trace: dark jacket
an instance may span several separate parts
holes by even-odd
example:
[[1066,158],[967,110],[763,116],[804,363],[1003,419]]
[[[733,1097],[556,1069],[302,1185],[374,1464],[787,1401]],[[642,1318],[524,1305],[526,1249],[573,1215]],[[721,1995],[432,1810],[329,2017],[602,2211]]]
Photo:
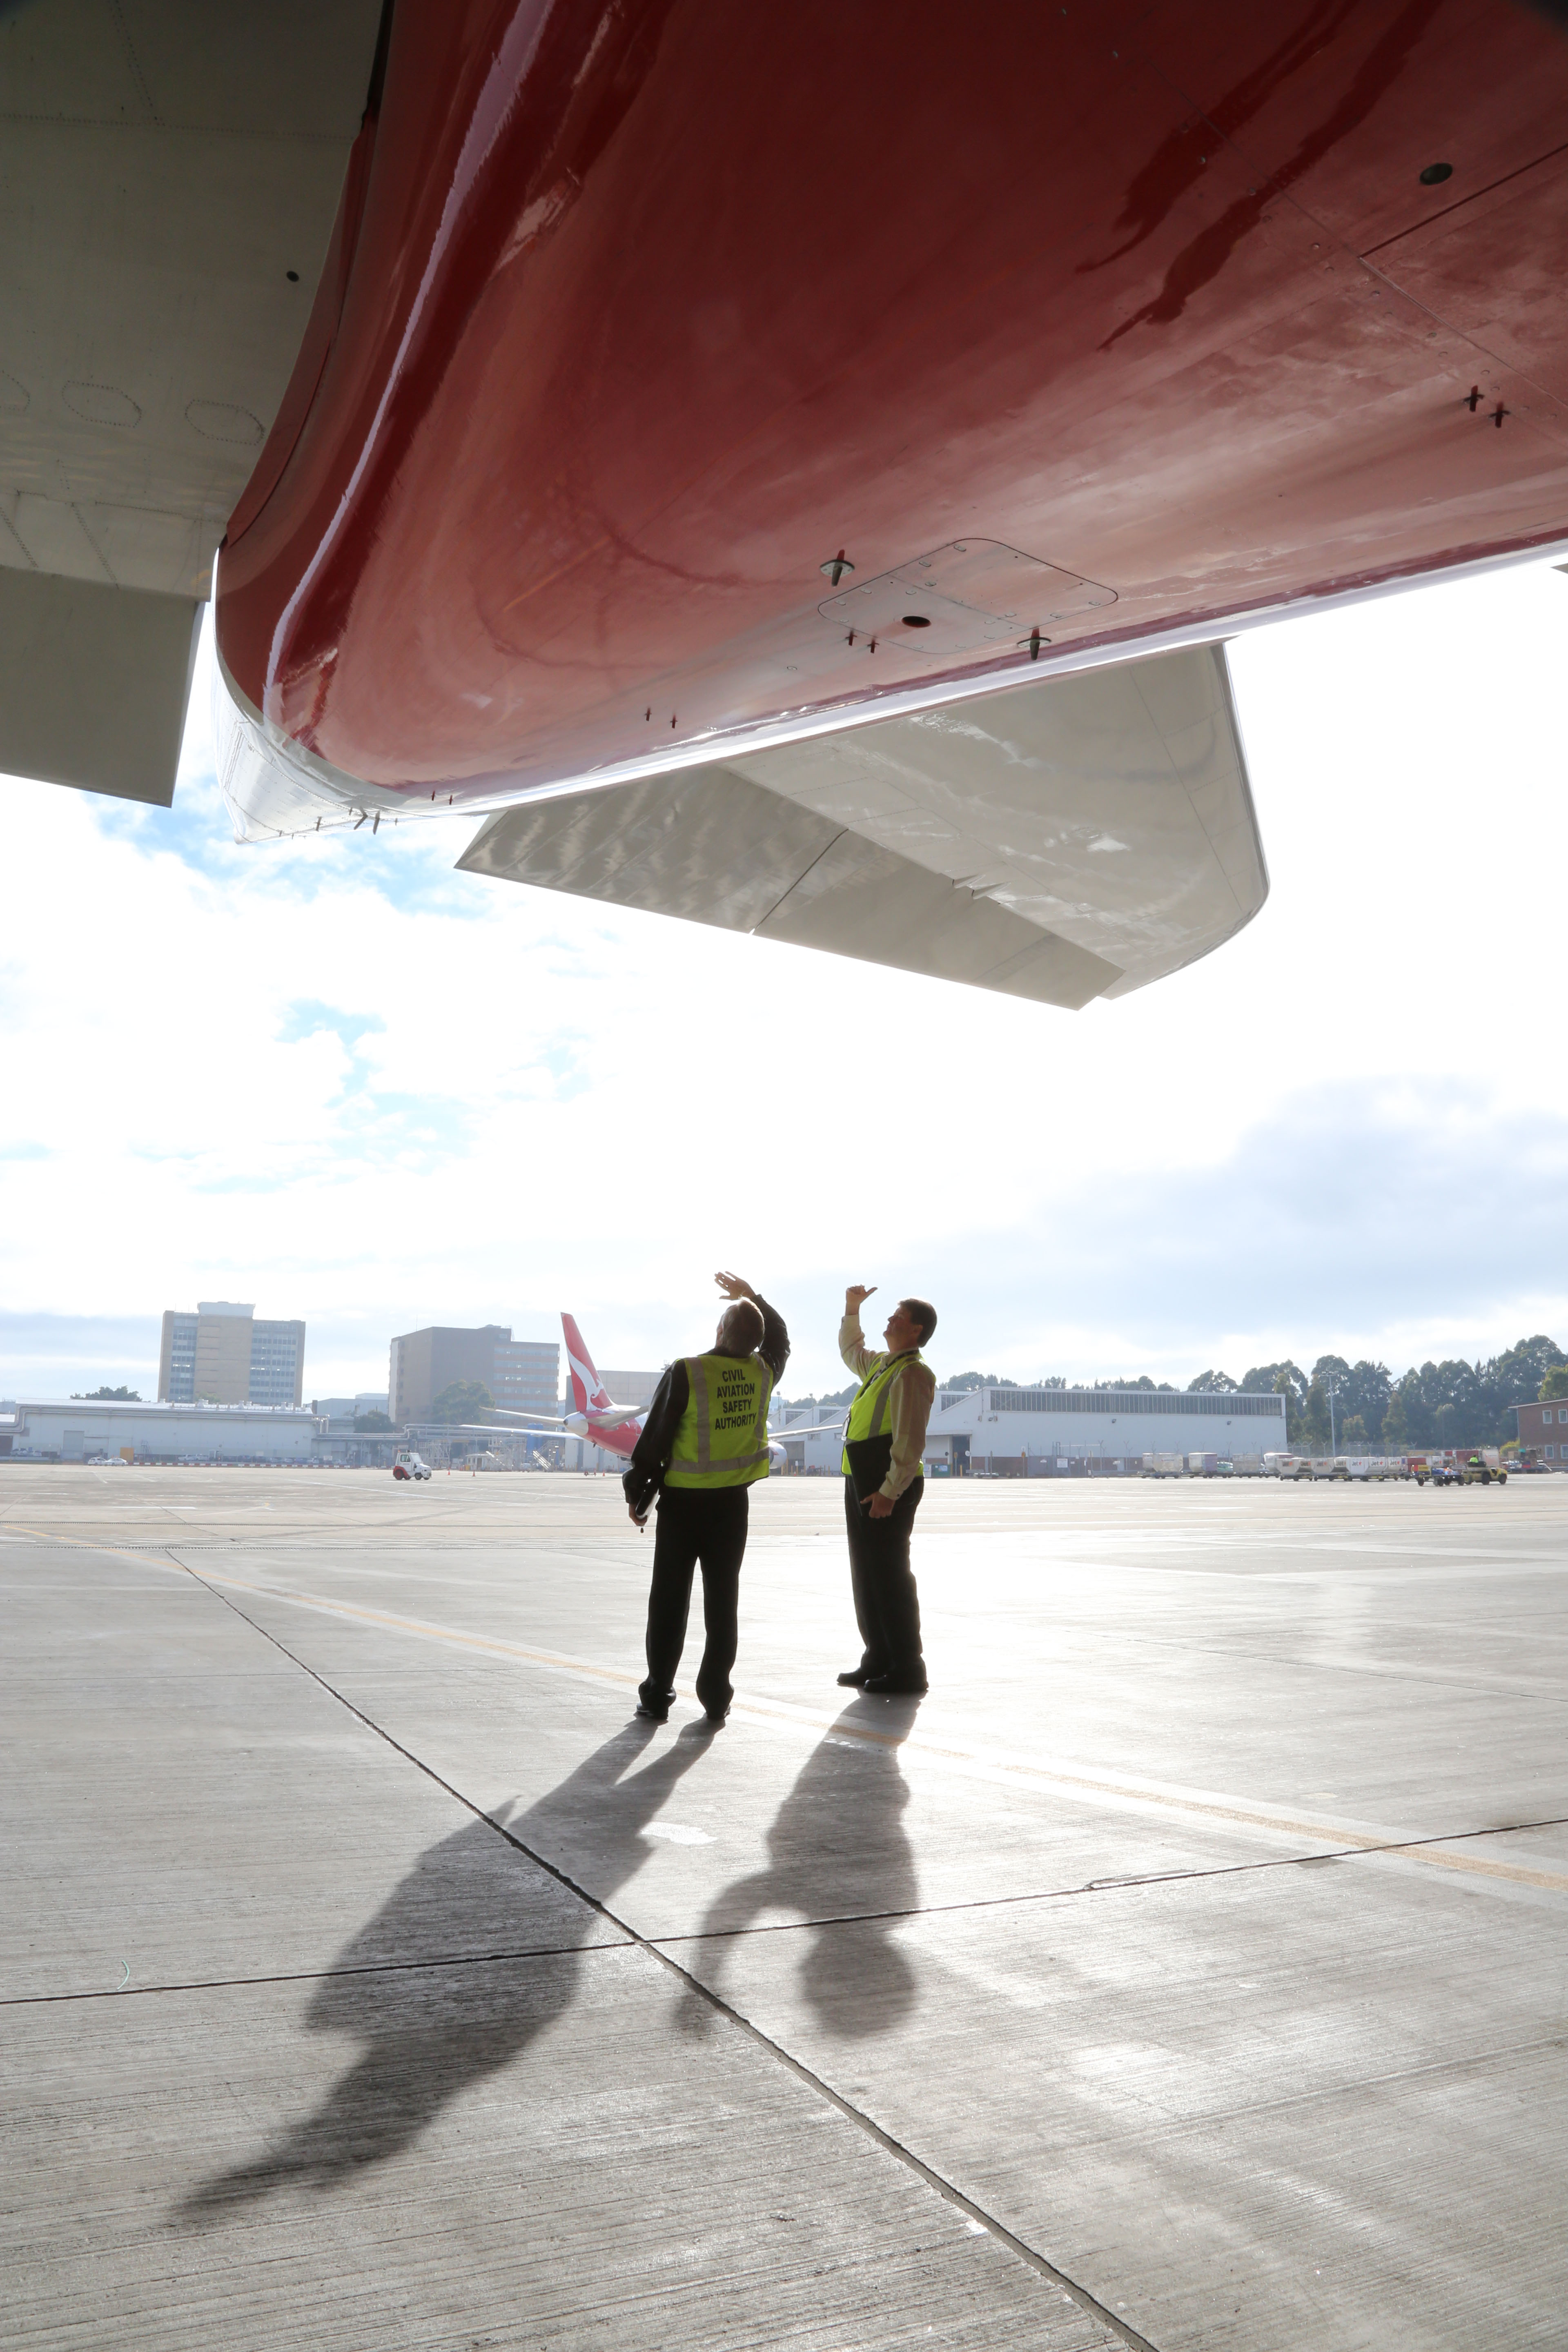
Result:
[[[677,1433],[689,1400],[689,1383],[685,1359],[679,1359],[665,1369],[622,1481],[628,1506],[643,1517],[659,1489],[670,1459]],[[776,1390],[790,1352],[789,1336],[782,1317],[759,1295],[755,1301],[763,1317],[763,1337],[754,1353],[768,1366]]]

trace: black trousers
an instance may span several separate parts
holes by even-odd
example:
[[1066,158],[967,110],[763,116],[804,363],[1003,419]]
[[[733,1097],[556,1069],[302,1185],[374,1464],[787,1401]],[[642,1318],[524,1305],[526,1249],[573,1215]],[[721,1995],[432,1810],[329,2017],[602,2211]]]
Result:
[[874,1520],[858,1497],[854,1479],[847,1475],[843,1482],[854,1605],[863,1645],[861,1668],[868,1675],[923,1672],[918,1591],[909,1560],[912,1523],[923,1494],[923,1475],[914,1478],[886,1517]]
[[708,1713],[723,1714],[733,1696],[731,1677],[738,1643],[738,1586],[748,1531],[748,1488],[742,1486],[708,1492],[666,1487],[658,1498],[646,1646],[648,1673],[639,1695],[646,1704],[662,1710],[673,1701],[675,1677],[685,1642],[694,1569],[701,1564],[706,1647],[696,1680],[696,1696]]

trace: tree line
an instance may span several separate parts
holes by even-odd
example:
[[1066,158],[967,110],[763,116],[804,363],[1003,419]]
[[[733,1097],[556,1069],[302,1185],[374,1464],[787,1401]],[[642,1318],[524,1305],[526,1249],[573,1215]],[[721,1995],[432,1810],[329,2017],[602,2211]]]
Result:
[[1363,1358],[1352,1365],[1342,1355],[1324,1353],[1307,1372],[1292,1360],[1252,1368],[1235,1384],[1221,1371],[1205,1372],[1188,1385],[1191,1391],[1268,1389],[1285,1397],[1288,1444],[1312,1452],[1328,1452],[1331,1438],[1340,1452],[1419,1450],[1509,1443],[1518,1433],[1511,1408],[1548,1395],[1568,1395],[1568,1368],[1562,1347],[1546,1334],[1538,1334],[1489,1359],[1428,1360],[1395,1378],[1385,1364]]

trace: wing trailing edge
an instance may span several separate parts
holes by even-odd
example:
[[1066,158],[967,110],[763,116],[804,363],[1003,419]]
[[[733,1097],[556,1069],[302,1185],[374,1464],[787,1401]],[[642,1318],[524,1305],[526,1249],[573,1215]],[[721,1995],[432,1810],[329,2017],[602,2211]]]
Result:
[[460,869],[730,929],[1068,1008],[1129,992],[1206,954],[1249,921],[1267,898],[1268,878],[1222,646],[1204,645],[1085,671],[681,771],[520,803],[489,817],[458,863]]

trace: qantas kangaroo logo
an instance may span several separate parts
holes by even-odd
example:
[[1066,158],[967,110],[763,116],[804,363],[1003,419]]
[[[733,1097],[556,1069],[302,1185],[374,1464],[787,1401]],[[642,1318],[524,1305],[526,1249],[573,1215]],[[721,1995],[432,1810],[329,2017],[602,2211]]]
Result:
[[590,1441],[614,1454],[628,1459],[642,1432],[646,1418],[646,1408],[617,1406],[607,1392],[574,1318],[563,1313],[561,1318],[565,1346],[571,1409],[563,1415],[494,1408],[494,1418],[518,1426],[519,1433],[571,1436]]
[[613,1404],[605,1388],[574,1318],[563,1313],[562,1321],[573,1401],[577,1412],[585,1415],[592,1411],[615,1411]]

